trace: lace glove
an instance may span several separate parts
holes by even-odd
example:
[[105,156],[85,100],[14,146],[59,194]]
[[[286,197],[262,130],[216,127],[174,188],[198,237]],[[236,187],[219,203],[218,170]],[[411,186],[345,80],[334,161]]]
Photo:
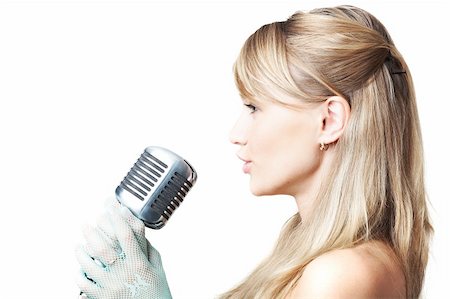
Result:
[[99,227],[84,230],[87,243],[85,247],[79,247],[75,252],[82,269],[82,273],[78,278],[78,285],[83,294],[89,298],[110,299],[160,299],[171,298],[170,292],[162,265],[160,255],[145,238],[145,228],[142,222],[138,219],[125,207],[112,206],[107,215],[99,219]]
[[[114,198],[109,198],[105,203],[105,209],[107,212],[101,215],[97,220],[97,229],[109,239],[110,247],[108,248],[103,248],[104,250],[103,254],[109,257],[109,260],[117,255],[116,254],[113,249],[119,246],[118,240],[115,236],[114,228],[111,224],[110,217],[109,215],[115,211],[113,210],[119,211],[119,213],[127,222],[130,226],[144,255],[149,258],[149,249],[151,246],[145,236],[145,226],[143,222],[132,214],[129,209],[123,206]],[[85,228],[84,234],[87,241],[92,236],[92,232],[86,226]],[[96,244],[96,238],[93,238],[89,244],[95,244],[97,248],[102,248],[101,244]]]

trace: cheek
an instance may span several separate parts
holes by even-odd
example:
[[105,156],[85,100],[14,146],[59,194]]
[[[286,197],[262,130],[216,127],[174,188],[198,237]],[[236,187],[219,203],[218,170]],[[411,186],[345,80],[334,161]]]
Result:
[[280,168],[283,172],[286,180],[293,183],[300,184],[303,182],[308,180],[316,171],[320,163],[319,155],[317,153],[317,149],[308,143],[307,145],[303,144],[300,144],[296,146],[292,146],[292,150],[283,157],[282,158],[283,165],[280,164]]
[[252,174],[251,188],[254,195],[270,194],[291,193],[292,186],[298,186],[305,182],[315,171],[319,163],[318,158],[315,138],[316,134],[310,124],[296,121],[287,121],[278,126],[273,126],[262,134],[255,135],[259,140],[253,144],[253,150],[257,155],[258,160],[255,160],[255,170]]
[[286,123],[278,129],[275,133],[278,142],[277,146],[282,154],[284,160],[293,162],[302,161],[308,161],[315,155],[316,151],[317,136],[316,129],[313,125],[313,121],[308,118],[304,117],[299,120],[291,118],[291,120],[287,119]]
[[310,131],[306,131],[302,132],[298,132],[295,134],[282,136],[285,138],[280,138],[279,149],[279,154],[274,157],[272,168],[279,178],[288,182],[292,182],[299,183],[303,180],[305,180],[316,170],[319,163],[317,152],[317,150],[314,139]]

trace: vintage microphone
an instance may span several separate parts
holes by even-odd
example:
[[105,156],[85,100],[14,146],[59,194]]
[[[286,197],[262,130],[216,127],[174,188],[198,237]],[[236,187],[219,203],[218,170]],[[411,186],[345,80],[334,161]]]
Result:
[[153,146],[147,147],[140,157],[117,188],[115,192],[117,200],[123,205],[130,209],[133,214],[144,222],[147,227],[154,229],[159,229],[163,227],[183,201],[186,195],[195,183],[197,178],[197,174],[193,167],[185,160],[181,157],[167,149],[160,147]]
[[[145,226],[154,229],[159,229],[163,227],[183,201],[186,195],[196,182],[197,174],[193,167],[183,158],[169,150],[158,146],[151,146],[146,148],[139,158],[119,185],[115,191],[116,198],[120,203],[128,208],[133,214],[144,222]],[[80,298],[86,298],[84,293],[80,292]],[[87,275],[86,278],[92,280]]]

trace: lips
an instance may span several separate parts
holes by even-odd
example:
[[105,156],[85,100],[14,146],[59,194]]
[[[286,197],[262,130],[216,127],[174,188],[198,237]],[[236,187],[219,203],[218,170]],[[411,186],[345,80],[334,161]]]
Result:
[[237,155],[240,160],[244,162],[244,164],[242,168],[243,172],[246,174],[250,173],[251,169],[251,167],[252,161],[246,159],[238,155]]
[[247,174],[249,174],[251,170],[251,162],[245,162],[242,168],[244,173]]

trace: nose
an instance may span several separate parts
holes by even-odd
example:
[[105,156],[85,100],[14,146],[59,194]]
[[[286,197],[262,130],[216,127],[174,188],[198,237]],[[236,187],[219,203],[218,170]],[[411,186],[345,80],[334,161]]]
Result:
[[239,145],[245,145],[247,142],[247,133],[248,129],[244,117],[243,112],[232,128],[229,134],[229,139],[231,143]]

